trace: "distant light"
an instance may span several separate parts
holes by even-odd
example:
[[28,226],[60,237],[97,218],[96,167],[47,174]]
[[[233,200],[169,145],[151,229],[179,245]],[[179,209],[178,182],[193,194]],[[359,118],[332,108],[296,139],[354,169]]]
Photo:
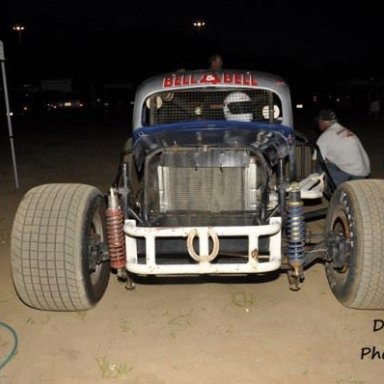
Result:
[[318,102],[318,98],[315,94],[313,97],[313,101],[314,103]]
[[9,115],[12,116],[13,116],[13,112],[10,112]]
[[27,111],[28,109],[27,105],[26,107],[25,105],[23,108],[24,111]]
[[70,102],[64,102],[64,107],[71,107],[72,105],[72,103]]
[[25,30],[25,27],[24,26],[20,24],[17,24],[15,25],[11,28],[15,31],[20,32]]
[[82,103],[80,103],[80,107],[83,107],[85,105]]
[[102,101],[100,100],[102,99],[98,98],[97,97],[96,102],[100,103]]
[[198,29],[201,29],[205,27],[206,23],[206,22],[202,20],[198,20],[194,22],[193,21],[193,26]]
[[340,98],[337,98],[336,101],[337,102],[339,103],[340,102]]
[[303,109],[303,104],[296,104],[296,109]]

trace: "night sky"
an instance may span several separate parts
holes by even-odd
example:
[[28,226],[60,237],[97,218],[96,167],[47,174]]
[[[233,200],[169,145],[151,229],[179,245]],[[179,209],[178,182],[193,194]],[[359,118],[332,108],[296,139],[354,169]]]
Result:
[[[317,71],[321,73],[344,73],[366,76],[382,76],[384,72],[383,16],[377,4],[367,1],[320,1],[316,2],[260,1],[247,2],[239,1],[209,3],[205,1],[177,2],[111,1],[100,2],[80,1],[13,0],[1,6],[1,19],[0,36],[14,57],[23,54],[24,61],[30,59],[30,72],[38,70],[40,77],[56,72],[72,70],[83,71],[87,68],[102,75],[112,71],[119,74],[146,68],[148,73],[185,67],[207,67],[207,58],[210,53],[220,52],[223,56],[225,66],[276,71],[283,74]],[[18,46],[16,33],[11,30],[14,23],[22,23],[26,28],[22,38],[22,47]],[[192,22],[203,18],[207,23],[205,29],[200,33],[193,29]]]

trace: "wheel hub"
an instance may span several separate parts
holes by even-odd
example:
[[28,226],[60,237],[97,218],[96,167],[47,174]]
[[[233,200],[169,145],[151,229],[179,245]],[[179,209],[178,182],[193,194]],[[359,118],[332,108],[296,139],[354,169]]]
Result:
[[108,247],[104,242],[100,241],[100,235],[96,235],[91,237],[89,247],[88,256],[89,254],[88,260],[89,270],[91,273],[95,272],[98,265],[109,260],[109,256]]
[[349,261],[351,249],[351,243],[349,239],[346,239],[343,233],[331,233],[328,238],[327,244],[328,246],[328,257],[331,262],[332,260],[333,267],[341,273],[345,273],[348,269],[349,265]]

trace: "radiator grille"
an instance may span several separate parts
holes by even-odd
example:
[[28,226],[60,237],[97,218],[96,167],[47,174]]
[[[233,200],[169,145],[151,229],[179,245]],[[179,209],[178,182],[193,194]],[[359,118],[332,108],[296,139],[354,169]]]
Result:
[[242,168],[219,168],[215,167],[207,168],[188,168],[166,167],[158,166],[160,211],[162,212],[175,211],[206,211],[211,212],[256,210],[258,197],[257,186],[256,164],[250,164],[250,166]]

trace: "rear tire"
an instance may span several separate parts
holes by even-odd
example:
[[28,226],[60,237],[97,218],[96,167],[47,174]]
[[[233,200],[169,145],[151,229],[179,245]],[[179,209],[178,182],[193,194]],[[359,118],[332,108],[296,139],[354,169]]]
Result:
[[326,227],[327,233],[332,232],[340,234],[351,241],[351,250],[348,254],[345,266],[336,268],[332,262],[326,263],[326,273],[331,289],[338,300],[347,307],[358,309],[384,309],[384,180],[359,180],[341,184],[332,196],[326,221]]
[[109,262],[99,263],[93,272],[90,268],[90,247],[95,241],[99,243],[106,242],[105,203],[101,193],[95,188],[87,185],[77,184],[47,184],[31,189],[24,197],[19,206],[14,221],[11,238],[11,262],[14,285],[22,301],[26,304],[36,309],[57,311],[79,311],[89,309],[99,301],[105,292],[109,280],[110,268]]

